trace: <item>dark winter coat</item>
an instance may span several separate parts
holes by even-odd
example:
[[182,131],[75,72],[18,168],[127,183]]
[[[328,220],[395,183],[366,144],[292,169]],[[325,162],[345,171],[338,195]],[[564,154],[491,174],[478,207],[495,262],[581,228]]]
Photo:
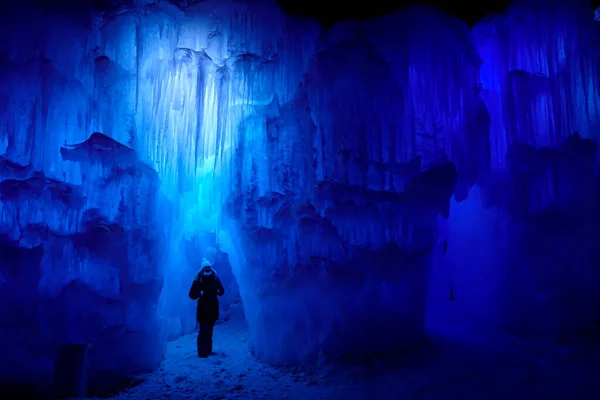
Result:
[[197,300],[197,308],[196,317],[198,322],[215,322],[219,317],[219,303],[218,296],[222,296],[224,293],[224,288],[219,278],[214,273],[209,276],[203,276],[200,274],[198,278],[193,281],[189,293],[189,297],[193,300]]

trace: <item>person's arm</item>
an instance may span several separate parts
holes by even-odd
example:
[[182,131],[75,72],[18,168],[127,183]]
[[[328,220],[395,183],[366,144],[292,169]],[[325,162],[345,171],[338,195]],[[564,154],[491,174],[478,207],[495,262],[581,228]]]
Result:
[[217,276],[216,280],[217,288],[217,294],[218,296],[222,296],[224,293],[224,288],[222,283],[220,279]]
[[189,297],[193,300],[197,300],[200,296],[201,289],[200,287],[200,283],[198,279],[195,279],[192,283],[189,293]]

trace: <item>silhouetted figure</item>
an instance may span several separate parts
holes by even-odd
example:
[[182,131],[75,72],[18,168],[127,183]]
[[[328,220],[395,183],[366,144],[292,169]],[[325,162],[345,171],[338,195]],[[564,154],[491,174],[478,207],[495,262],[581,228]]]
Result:
[[212,353],[212,339],[214,326],[219,317],[219,303],[218,296],[224,295],[224,288],[215,271],[208,260],[203,259],[201,266],[201,270],[197,272],[190,289],[189,296],[192,300],[197,300],[197,307],[196,318],[199,325],[199,333],[197,339],[197,349],[199,357],[205,358]]

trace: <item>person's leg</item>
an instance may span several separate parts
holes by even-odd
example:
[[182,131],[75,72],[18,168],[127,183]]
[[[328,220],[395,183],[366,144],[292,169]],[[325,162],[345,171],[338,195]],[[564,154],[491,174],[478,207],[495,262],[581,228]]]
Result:
[[208,354],[213,354],[213,331],[216,321],[212,321],[206,324],[206,336],[207,344]]
[[205,322],[199,322],[199,332],[197,338],[197,347],[198,357],[205,358],[207,357],[210,351],[208,351],[207,335],[208,327]]

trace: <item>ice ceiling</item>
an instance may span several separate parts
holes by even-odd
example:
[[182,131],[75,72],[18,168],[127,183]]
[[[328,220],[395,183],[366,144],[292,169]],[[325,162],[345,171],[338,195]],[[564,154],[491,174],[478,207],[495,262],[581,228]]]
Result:
[[[598,171],[600,31],[587,1],[517,1],[504,14],[491,16],[470,30],[465,24],[434,8],[413,8],[369,22],[344,22],[324,31],[311,21],[288,18],[272,1],[210,0],[179,8],[167,2],[138,1],[86,19],[16,8],[0,22],[0,185],[0,342],[15,344],[4,350],[3,380],[43,381],[50,371],[58,343],[91,343],[92,381],[105,382],[159,365],[167,338],[192,330],[194,314],[185,293],[201,257],[226,252],[243,300],[253,352],[263,361],[282,364],[407,347],[423,340],[427,288],[453,288],[466,310],[495,326],[525,334],[561,338],[587,331],[599,321],[598,222]],[[449,245],[445,256],[437,250],[445,239]]]

